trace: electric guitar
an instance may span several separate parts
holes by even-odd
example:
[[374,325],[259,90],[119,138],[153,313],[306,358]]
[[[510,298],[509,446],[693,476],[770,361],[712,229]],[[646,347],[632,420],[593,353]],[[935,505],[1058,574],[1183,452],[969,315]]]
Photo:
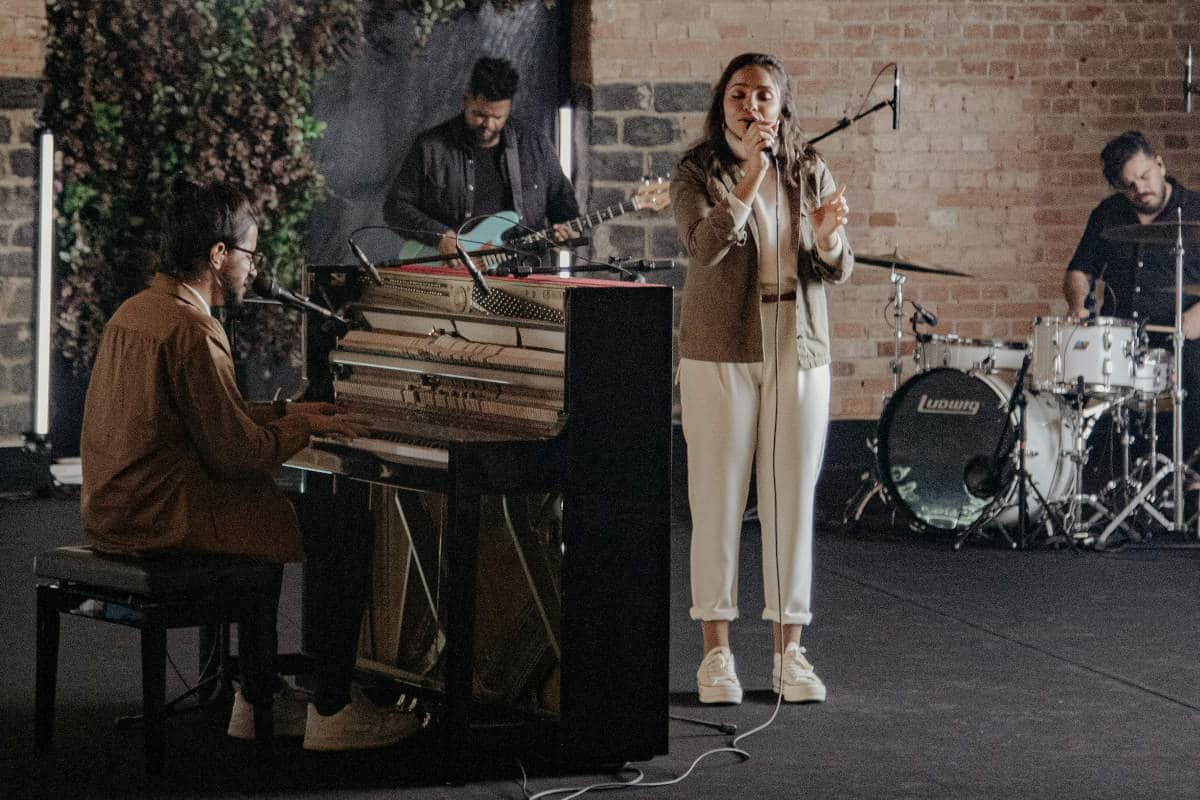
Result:
[[[519,216],[515,211],[507,210],[487,217],[461,236],[464,248],[473,255],[482,249],[476,260],[486,269],[512,259],[513,254],[500,248],[509,248],[515,250],[555,241],[553,227],[518,236],[504,236],[519,224]],[[645,179],[632,198],[562,223],[579,233],[593,228],[599,224],[630,212],[641,210],[659,211],[670,204],[669,181],[661,178]],[[444,260],[437,247],[409,239],[403,243],[393,264],[411,263],[416,261],[429,262]]]

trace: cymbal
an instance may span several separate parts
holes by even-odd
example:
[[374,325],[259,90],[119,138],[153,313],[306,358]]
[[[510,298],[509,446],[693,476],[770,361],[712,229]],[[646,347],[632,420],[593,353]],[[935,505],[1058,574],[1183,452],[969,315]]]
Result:
[[854,254],[855,262],[890,269],[894,267],[896,270],[963,277],[974,277],[967,273],[943,268],[930,267],[900,260],[896,255],[866,255]]
[[1124,243],[1174,246],[1181,231],[1184,245],[1189,248],[1200,244],[1200,221],[1185,221],[1181,223],[1175,222],[1158,222],[1110,227],[1100,235],[1107,240]]
[[[1200,283],[1189,283],[1182,285],[1182,296],[1189,297],[1200,297]],[[1164,294],[1175,294],[1175,286],[1157,288],[1156,292]]]

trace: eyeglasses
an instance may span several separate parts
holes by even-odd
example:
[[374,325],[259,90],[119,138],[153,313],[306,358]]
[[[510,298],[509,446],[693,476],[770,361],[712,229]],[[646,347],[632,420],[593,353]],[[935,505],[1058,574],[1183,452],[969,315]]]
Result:
[[227,246],[232,250],[235,250],[246,254],[251,257],[252,263],[256,271],[263,271],[265,267],[265,255],[255,250],[251,250],[231,244]]

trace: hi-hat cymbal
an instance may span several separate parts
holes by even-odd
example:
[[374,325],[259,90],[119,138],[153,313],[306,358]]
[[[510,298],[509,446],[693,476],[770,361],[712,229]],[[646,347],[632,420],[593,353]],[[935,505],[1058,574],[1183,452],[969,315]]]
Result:
[[1136,224],[1111,227],[1101,233],[1102,237],[1111,241],[1125,243],[1173,246],[1181,232],[1185,247],[1190,248],[1200,244],[1200,221],[1194,222],[1185,221],[1181,223],[1175,222],[1156,222],[1144,224]]
[[974,277],[966,273],[949,269],[926,266],[904,261],[893,255],[866,255],[854,254],[855,262],[890,269],[894,267],[896,270],[963,277]]

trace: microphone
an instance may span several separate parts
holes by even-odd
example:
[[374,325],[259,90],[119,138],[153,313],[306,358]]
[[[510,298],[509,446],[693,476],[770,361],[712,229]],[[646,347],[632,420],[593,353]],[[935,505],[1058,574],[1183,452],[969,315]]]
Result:
[[892,129],[898,131],[900,115],[900,83],[898,62],[894,66],[893,94],[891,103],[892,111]]
[[910,301],[910,303],[920,316],[923,322],[931,327],[936,327],[938,321],[936,316],[928,311],[915,301]]
[[265,274],[259,274],[253,282],[252,287],[259,296],[276,300],[285,305],[301,310],[312,312],[329,319],[348,324],[343,317],[301,295],[295,293],[277,284],[273,278]]
[[368,275],[371,281],[378,286],[382,286],[383,282],[380,274],[377,269],[370,261],[362,250],[353,240],[353,238],[349,238],[348,243],[356,260]]
[[1190,113],[1192,109],[1192,103],[1191,96],[1193,88],[1192,74],[1193,54],[1192,47],[1190,44],[1188,47],[1185,65],[1184,91],[1185,107],[1185,111]]
[[487,297],[490,293],[490,289],[483,274],[469,255],[461,245],[456,245],[455,249],[458,256],[465,266],[482,296]]
[[1089,288],[1084,300],[1083,306],[1088,318],[1095,317],[1095,312],[1096,304],[1095,287],[1096,281],[1095,277],[1089,276]]

